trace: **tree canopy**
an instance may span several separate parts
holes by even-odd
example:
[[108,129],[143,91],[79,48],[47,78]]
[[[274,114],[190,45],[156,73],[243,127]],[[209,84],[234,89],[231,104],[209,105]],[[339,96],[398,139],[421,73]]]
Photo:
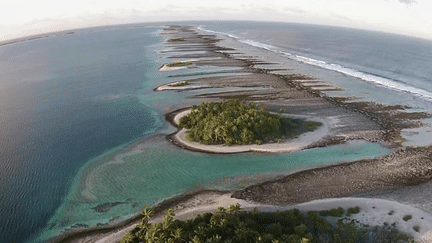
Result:
[[[301,213],[298,209],[294,209],[282,212],[267,213],[256,210],[249,212],[241,211],[240,204],[224,207],[219,207],[215,213],[198,214],[193,218],[185,221],[173,220],[175,215],[172,209],[167,210],[163,222],[150,224],[148,220],[154,216],[154,208],[144,208],[142,221],[138,226],[123,237],[120,243],[136,243],[140,242],[157,243],[172,243],[181,242],[204,243],[221,243],[225,242],[236,243],[318,243],[328,242],[343,243],[396,242],[401,239],[411,243],[411,239],[391,228],[385,227],[368,229],[357,224],[353,220],[347,221],[343,219],[344,210],[340,208],[328,211]],[[322,215],[332,216],[338,218],[337,225],[330,224]]]
[[281,139],[297,126],[291,119],[272,114],[261,108],[259,104],[251,102],[249,103],[239,100],[230,100],[219,102],[203,102],[201,105],[192,107],[192,112],[180,119],[180,127],[190,129],[187,134],[187,140],[199,142],[206,145],[213,144],[224,144],[228,145],[235,144],[250,144],[255,143],[259,144],[272,140]]

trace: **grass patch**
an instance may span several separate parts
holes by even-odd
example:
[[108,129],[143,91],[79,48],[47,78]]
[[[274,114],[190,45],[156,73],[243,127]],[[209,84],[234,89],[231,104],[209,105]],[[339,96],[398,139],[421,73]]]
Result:
[[360,208],[357,206],[353,208],[349,208],[347,211],[346,217],[347,215],[348,217],[352,215],[350,214],[358,214],[360,212]]
[[171,67],[176,67],[187,66],[193,63],[189,62],[176,62],[174,63],[166,64],[166,66]]
[[406,223],[408,220],[412,219],[412,215],[405,215],[403,218],[403,219]]
[[419,232],[420,230],[420,226],[419,225],[415,225],[413,228],[413,229],[415,232]]
[[181,81],[183,82],[177,82],[173,84],[169,84],[168,86],[173,87],[178,87],[182,86],[189,85],[189,82],[185,81]]

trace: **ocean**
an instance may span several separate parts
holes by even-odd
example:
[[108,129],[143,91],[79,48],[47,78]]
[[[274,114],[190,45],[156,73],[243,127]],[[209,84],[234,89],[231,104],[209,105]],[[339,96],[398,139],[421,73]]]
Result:
[[202,24],[199,28],[203,30],[224,35],[246,44],[274,52],[289,59],[319,67],[323,69],[330,70],[363,80],[370,83],[421,97],[426,100],[432,101],[432,41],[417,38],[380,32],[325,26],[297,24],[271,23],[256,23],[252,24],[248,22],[222,23],[215,24]]
[[[164,53],[163,39],[157,33],[165,24],[137,24],[132,25],[83,29],[43,35],[42,38],[0,46],[0,242],[39,242],[71,229],[115,223],[139,213],[144,207],[185,192],[202,189],[237,189],[272,177],[322,165],[380,156],[392,152],[375,143],[357,142],[325,148],[307,150],[299,153],[270,155],[239,154],[235,155],[210,155],[182,150],[166,141],[165,136],[175,131],[164,119],[164,113],[201,102],[187,97],[204,91],[198,90],[183,92],[153,92],[158,85],[183,79],[168,77],[173,74],[185,74],[198,71],[183,70],[170,73],[162,73],[157,70],[162,64],[174,60],[167,57],[174,53]],[[342,93],[362,99],[391,104],[398,103],[408,106],[413,110],[430,111],[432,96],[432,41],[362,30],[293,24],[244,22],[191,22],[198,28],[225,36],[226,41],[251,54],[263,55],[270,60],[275,58],[299,72],[306,73],[343,87]],[[424,140],[425,133],[410,132],[408,140],[414,144]],[[217,69],[203,66],[199,71],[208,72]]]

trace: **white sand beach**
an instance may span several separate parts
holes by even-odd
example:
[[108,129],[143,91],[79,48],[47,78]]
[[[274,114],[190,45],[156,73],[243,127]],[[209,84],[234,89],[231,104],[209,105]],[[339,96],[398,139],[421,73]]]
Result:
[[[345,212],[349,208],[358,206],[361,212],[344,218],[348,220],[355,220],[362,225],[375,226],[381,226],[385,223],[390,225],[394,223],[399,231],[413,238],[419,242],[432,242],[432,215],[414,207],[393,201],[380,199],[358,198],[337,198],[318,200],[295,205],[283,206],[277,206],[252,203],[239,199],[231,198],[231,193],[219,194],[211,192],[197,194],[197,195],[173,207],[176,215],[174,219],[187,220],[197,214],[201,214],[216,211],[218,207],[223,207],[234,204],[239,203],[244,211],[249,211],[256,208],[261,212],[273,212],[284,211],[296,208],[303,212],[327,210],[340,207],[344,208]],[[118,231],[98,237],[89,238],[88,241],[79,241],[84,242],[110,243],[119,242],[122,237],[137,225],[133,225]],[[160,215],[150,221],[154,223],[161,222],[164,215]],[[411,219],[407,221],[402,220],[407,215],[412,215]],[[415,232],[413,226],[419,226],[419,232]]]
[[[327,135],[329,131],[329,126],[328,122],[317,117],[302,115],[282,114],[287,117],[298,119],[305,119],[309,121],[316,121],[322,123],[321,127],[314,131],[301,134],[298,138],[285,140],[281,143],[271,143],[259,145],[254,144],[250,145],[233,145],[229,146],[225,145],[204,145],[197,142],[190,142],[186,140],[186,135],[187,129],[181,129],[175,136],[176,140],[186,146],[197,150],[209,152],[222,153],[235,153],[256,151],[257,152],[269,152],[278,153],[297,152],[308,147],[310,145]],[[173,121],[178,125],[181,118],[191,112],[191,110],[188,110],[181,112],[174,117]]]
[[[349,198],[341,198],[317,200],[296,205],[297,206],[293,206],[301,211],[313,211],[326,210],[334,208],[341,207],[347,210],[348,208],[357,206],[361,209],[359,214],[353,214],[347,218],[356,220],[362,224],[372,226],[381,226],[385,223],[390,225],[395,223],[398,230],[417,240],[422,238],[430,240],[426,242],[432,242],[432,238],[427,238],[432,232],[432,215],[425,212],[412,206],[388,200],[381,199],[361,198]],[[413,217],[409,220],[404,222],[403,218],[409,214]],[[420,231],[416,232],[413,228],[415,226],[420,226]],[[275,206],[270,206],[270,210],[274,210]]]
[[159,68],[159,71],[165,72],[178,70],[182,69],[186,69],[188,67],[186,66],[182,66],[170,67],[166,64],[165,64]]

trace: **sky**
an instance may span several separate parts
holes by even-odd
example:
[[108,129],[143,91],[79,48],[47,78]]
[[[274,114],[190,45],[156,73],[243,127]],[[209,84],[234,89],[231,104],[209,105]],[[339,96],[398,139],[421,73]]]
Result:
[[0,41],[25,36],[68,29],[119,24],[164,21],[199,20],[244,20],[290,22],[338,26],[381,31],[432,39],[432,0],[258,0],[219,0],[215,1],[197,0],[59,0],[0,0]]

